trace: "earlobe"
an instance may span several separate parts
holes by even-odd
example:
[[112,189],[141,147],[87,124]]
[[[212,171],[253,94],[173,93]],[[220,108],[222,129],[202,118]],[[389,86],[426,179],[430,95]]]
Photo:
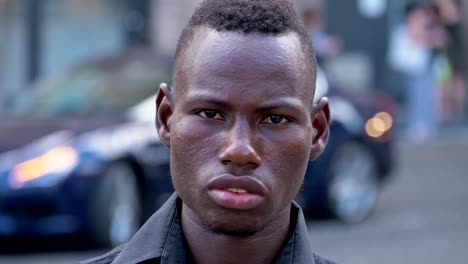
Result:
[[318,158],[323,152],[328,142],[329,136],[330,112],[329,104],[327,99],[329,98],[323,97],[315,104],[311,113],[312,115],[312,121],[314,136],[313,134],[312,145],[309,159],[314,160]]
[[161,141],[164,144],[168,147],[170,147],[170,122],[173,112],[173,91],[169,88],[167,84],[164,83],[160,85],[156,98],[156,115],[155,122],[157,131]]

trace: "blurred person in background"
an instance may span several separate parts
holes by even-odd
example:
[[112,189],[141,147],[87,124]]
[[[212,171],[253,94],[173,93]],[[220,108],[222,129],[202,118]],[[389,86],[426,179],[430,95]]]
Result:
[[323,18],[323,14],[322,9],[319,4],[314,4],[303,9],[301,13],[303,22],[309,32],[311,40],[313,44],[319,64],[323,63],[327,58],[331,58],[337,56],[341,51],[343,47],[343,42],[341,38],[337,36],[329,35],[324,32]]
[[442,121],[461,121],[464,116],[465,93],[464,89],[465,85],[465,77],[462,70],[466,67],[464,60],[464,53],[462,37],[462,32],[461,0],[437,0],[435,6],[439,21],[445,28],[448,33],[449,37],[448,45],[443,54],[445,69],[440,74],[442,78],[441,87],[440,117]]
[[405,21],[393,31],[390,39],[389,52],[388,56],[390,67],[400,76],[401,84],[401,88],[405,90],[406,98],[405,97],[408,129],[408,139],[416,143],[420,143],[429,140],[434,137],[437,131],[436,105],[437,103],[436,94],[435,58],[436,50],[444,48],[447,42],[447,35],[444,29],[434,18],[433,9],[431,5],[416,3],[410,3],[405,9]]
[[320,156],[328,142],[330,113],[327,99],[322,97],[314,101],[317,65],[309,37],[289,0],[205,0],[197,9],[181,36],[177,47],[173,90],[165,84],[161,85],[156,98],[156,125],[160,139],[170,150],[170,165],[172,181],[176,192],[145,224],[128,243],[118,247],[109,253],[85,263],[301,263],[332,264],[313,253],[303,213],[299,206],[292,201],[302,186],[308,162]]

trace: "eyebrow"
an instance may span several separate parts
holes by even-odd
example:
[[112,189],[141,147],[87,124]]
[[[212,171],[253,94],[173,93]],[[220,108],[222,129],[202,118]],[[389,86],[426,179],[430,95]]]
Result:
[[[275,109],[282,108],[290,108],[300,111],[303,105],[297,99],[289,98],[282,98],[281,101],[275,100],[277,101],[271,101],[261,105],[258,110],[263,112]],[[227,108],[229,109],[234,107],[231,104],[225,101],[220,99],[204,93],[201,93],[190,96],[190,99],[188,100],[189,104],[201,103],[206,104],[215,105],[219,107]]]
[[298,110],[300,110],[302,106],[298,100],[291,99],[287,98],[284,98],[280,101],[278,101],[268,102],[260,107],[260,108],[262,111],[266,111],[281,108],[292,108]]
[[214,97],[210,97],[205,95],[199,94],[201,95],[197,95],[191,96],[191,98],[187,101],[191,104],[200,103],[213,105],[230,108],[231,106],[230,104],[224,101]]

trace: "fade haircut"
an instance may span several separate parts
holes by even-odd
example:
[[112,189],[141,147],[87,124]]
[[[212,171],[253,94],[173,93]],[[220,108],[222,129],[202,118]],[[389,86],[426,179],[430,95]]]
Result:
[[274,36],[291,32],[297,33],[301,43],[302,50],[306,57],[306,62],[312,74],[315,76],[316,72],[316,58],[308,32],[298,17],[291,0],[204,0],[195,11],[188,24],[180,36],[176,51],[175,61],[177,65],[179,59],[187,48],[197,28],[204,26],[215,29],[220,32],[241,32],[245,34],[257,33]]

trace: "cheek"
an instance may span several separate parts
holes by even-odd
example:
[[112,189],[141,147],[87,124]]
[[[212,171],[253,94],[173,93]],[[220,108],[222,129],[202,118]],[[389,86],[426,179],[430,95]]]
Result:
[[196,183],[202,181],[207,175],[202,171],[209,165],[209,159],[217,158],[216,157],[213,146],[213,140],[209,138],[208,134],[209,130],[200,126],[189,117],[179,119],[173,124],[178,124],[171,128],[171,172],[176,189],[180,186],[179,182],[193,187]]
[[285,193],[285,199],[291,199],[297,194],[302,184],[309,159],[312,138],[311,133],[312,129],[305,130],[298,130],[290,131],[287,136],[285,134],[280,140],[276,140],[268,144],[269,147],[265,149],[266,153],[270,153],[268,161],[272,165],[273,173],[277,177],[276,191]]

